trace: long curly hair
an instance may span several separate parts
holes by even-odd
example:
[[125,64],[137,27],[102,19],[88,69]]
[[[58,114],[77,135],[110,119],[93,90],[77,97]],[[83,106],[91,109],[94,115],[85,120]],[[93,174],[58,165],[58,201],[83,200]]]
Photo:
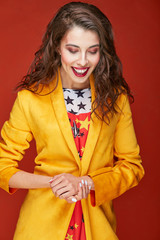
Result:
[[41,46],[35,54],[35,57],[31,65],[27,74],[17,86],[17,90],[26,89],[36,93],[40,85],[43,86],[52,81],[56,74],[58,69],[61,65],[61,59],[58,51],[61,40],[68,30],[72,29],[74,26],[78,26],[84,29],[94,31],[98,34],[100,42],[100,59],[93,73],[95,80],[95,100],[93,103],[92,108],[97,117],[103,121],[109,120],[109,112],[112,115],[117,112],[116,102],[118,98],[122,93],[126,94],[133,100],[129,87],[122,75],[122,65],[120,60],[116,53],[112,28],[111,24],[107,17],[95,6],[91,4],[80,2],[71,2],[63,6],[62,6],[54,17],[49,23],[47,27],[46,32],[43,37]]

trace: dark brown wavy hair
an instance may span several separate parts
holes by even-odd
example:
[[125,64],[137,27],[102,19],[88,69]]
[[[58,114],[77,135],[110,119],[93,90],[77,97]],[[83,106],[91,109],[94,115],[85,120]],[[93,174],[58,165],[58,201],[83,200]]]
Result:
[[68,30],[72,29],[74,26],[78,26],[84,29],[93,31],[98,34],[100,41],[100,59],[94,71],[96,99],[93,103],[93,111],[99,119],[106,121],[105,119],[109,120],[108,113],[112,115],[117,112],[116,103],[118,97],[123,93],[128,95],[133,100],[129,87],[122,75],[122,65],[120,60],[116,53],[111,23],[105,15],[95,6],[87,3],[79,2],[71,2],[61,7],[53,19],[48,24],[45,35],[43,36],[42,43],[39,49],[35,54],[35,57],[26,76],[23,77],[22,81],[18,84],[17,89],[26,89],[37,93],[39,86],[43,86],[53,80],[57,72],[57,68],[61,66],[60,54],[59,56],[58,50],[61,40]]

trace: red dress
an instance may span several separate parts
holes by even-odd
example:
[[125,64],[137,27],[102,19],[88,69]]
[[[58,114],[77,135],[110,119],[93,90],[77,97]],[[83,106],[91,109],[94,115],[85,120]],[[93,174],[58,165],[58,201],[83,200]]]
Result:
[[[73,135],[77,149],[80,159],[82,158],[86,142],[89,129],[90,122],[91,106],[91,93],[90,88],[79,90],[68,89],[64,88],[63,90],[66,107],[68,114],[69,119],[71,126]],[[75,205],[74,211],[69,225],[65,239],[66,240],[86,240],[85,230],[85,226],[84,222],[82,209],[81,205],[81,201],[78,201]]]

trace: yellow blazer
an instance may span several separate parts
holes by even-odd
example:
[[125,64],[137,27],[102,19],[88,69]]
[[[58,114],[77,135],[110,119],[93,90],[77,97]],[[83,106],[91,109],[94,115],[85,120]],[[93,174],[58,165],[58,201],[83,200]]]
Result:
[[[139,150],[133,126],[131,113],[128,99],[125,95],[121,95],[116,103],[122,111],[114,115],[109,125],[101,121],[93,114],[84,153],[81,162],[78,154],[72,133],[71,128],[66,109],[63,94],[61,80],[59,75],[58,85],[55,91],[46,96],[41,96],[25,90],[19,92],[10,115],[9,121],[5,122],[1,134],[3,139],[0,144],[0,187],[10,193],[15,192],[15,189],[9,189],[8,183],[11,176],[18,171],[18,162],[23,158],[24,150],[29,147],[29,142],[34,138],[36,142],[37,156],[35,159],[35,166],[34,173],[43,175],[52,176],[65,172],[70,173],[76,176],[90,175],[94,182],[95,190],[88,198],[81,200],[84,218],[87,240],[114,240],[118,239],[115,233],[116,223],[114,212],[112,206],[112,199],[117,197],[130,188],[136,186],[144,174],[144,172],[139,154]],[[14,238],[14,240],[64,240],[72,214],[76,203],[70,204],[65,201],[55,197],[50,189],[34,189],[29,191],[22,206]],[[53,89],[56,82],[56,77],[49,86],[44,88],[43,94]],[[91,76],[90,81],[92,97],[93,102],[95,93],[93,76]],[[114,156],[118,159],[114,162]]]

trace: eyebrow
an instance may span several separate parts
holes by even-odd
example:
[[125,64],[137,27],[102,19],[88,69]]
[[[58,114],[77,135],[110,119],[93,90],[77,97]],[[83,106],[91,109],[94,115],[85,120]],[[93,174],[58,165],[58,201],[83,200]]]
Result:
[[[66,46],[70,46],[78,48],[81,48],[77,45],[73,44],[66,44]],[[100,44],[97,44],[90,46],[89,49],[95,47],[100,47]]]

